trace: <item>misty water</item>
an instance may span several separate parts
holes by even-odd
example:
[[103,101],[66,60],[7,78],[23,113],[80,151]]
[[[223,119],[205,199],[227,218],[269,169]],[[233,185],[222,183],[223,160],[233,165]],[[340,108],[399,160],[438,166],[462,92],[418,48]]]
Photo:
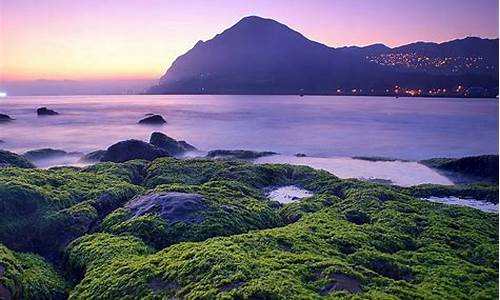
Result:
[[[355,156],[379,156],[413,161],[436,157],[458,157],[470,155],[498,153],[498,99],[392,98],[377,97],[307,96],[208,96],[172,95],[160,96],[138,95],[118,96],[100,96],[14,97],[0,98],[0,113],[9,114],[16,121],[0,124],[1,148],[21,153],[27,150],[46,147],[86,153],[98,149],[103,149],[120,140],[133,138],[147,140],[152,131],[161,131],[178,140],[185,140],[204,151],[216,149],[240,149],[274,151],[282,154],[266,162],[284,162],[300,164],[307,164],[326,169],[341,177],[380,178],[406,185],[428,182],[452,184],[447,178],[428,168],[416,163],[390,162],[368,162],[349,158]],[[163,114],[168,123],[162,126],[138,126],[137,121],[149,113]],[[58,116],[37,117],[36,107],[46,106],[59,112]],[[61,164],[76,164],[78,158],[67,157],[60,161],[52,161],[42,166]],[[297,153],[305,153],[309,158],[298,160],[292,157]]]

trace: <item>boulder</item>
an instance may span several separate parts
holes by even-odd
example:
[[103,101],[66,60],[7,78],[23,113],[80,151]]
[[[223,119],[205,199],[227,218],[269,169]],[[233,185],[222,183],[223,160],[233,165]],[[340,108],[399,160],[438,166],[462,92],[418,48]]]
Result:
[[307,157],[307,155],[303,153],[296,153],[295,156],[298,157]]
[[114,144],[107,149],[101,160],[101,161],[120,162],[124,162],[129,160],[140,159],[151,161],[157,158],[171,156],[169,152],[165,150],[148,143],[138,140],[126,140]]
[[0,167],[10,167],[29,168],[33,168],[35,167],[30,161],[23,157],[17,154],[8,151],[2,150],[0,150]]
[[84,162],[96,162],[101,161],[106,153],[106,150],[95,150],[97,151],[93,151],[84,155],[80,160]]
[[43,116],[58,115],[59,113],[53,110],[49,109],[46,107],[41,107],[37,109],[37,115],[39,116]]
[[152,132],[150,139],[150,144],[163,149],[167,151],[172,155],[179,155],[184,153],[188,151],[194,151],[197,149],[191,145],[184,141],[178,141],[160,132]]
[[185,150],[186,151],[197,151],[198,149],[192,145],[188,143],[185,141],[178,141],[179,145],[183,147]]
[[156,125],[165,124],[166,122],[164,118],[160,115],[150,115],[152,116],[147,116],[139,121],[138,123],[140,124],[151,125]]
[[246,160],[251,159],[256,159],[260,157],[273,155],[277,154],[277,153],[269,151],[257,152],[259,151],[239,150],[213,150],[208,152],[207,157],[212,158],[217,158],[240,159]]
[[42,149],[31,150],[21,155],[25,158],[29,160],[33,160],[48,159],[60,157],[65,156],[68,154],[66,151],[57,149],[46,148],[42,148]]
[[3,114],[0,113],[0,123],[9,122],[13,120],[9,115]]
[[152,193],[132,199],[125,206],[132,211],[133,218],[147,214],[155,214],[171,223],[176,223],[180,222],[190,224],[197,224],[203,222],[204,218],[197,213],[205,208],[204,201],[206,200],[199,194],[174,192],[163,192],[161,193]]

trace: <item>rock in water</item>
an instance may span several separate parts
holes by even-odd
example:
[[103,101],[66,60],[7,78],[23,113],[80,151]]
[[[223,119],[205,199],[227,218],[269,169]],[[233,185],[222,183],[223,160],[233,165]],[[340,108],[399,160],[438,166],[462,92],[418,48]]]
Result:
[[40,116],[58,115],[59,113],[53,110],[49,109],[46,107],[41,107],[37,109],[37,115]]
[[42,149],[31,150],[21,155],[25,158],[29,160],[33,160],[48,159],[64,156],[68,154],[66,151],[57,149],[46,148],[42,148]]
[[35,166],[29,161],[25,158],[17,154],[8,151],[2,150],[0,150],[0,167],[9,167],[30,168],[34,168]]
[[138,159],[142,159],[151,161],[157,158],[171,156],[169,152],[165,150],[148,143],[138,140],[126,140],[114,144],[107,149],[106,152],[100,161],[120,162],[124,162],[129,160]]
[[81,161],[88,162],[96,162],[101,161],[105,154],[106,154],[106,150],[97,150],[92,152],[91,152],[84,155],[81,159]]
[[269,151],[257,152],[259,151],[239,150],[213,150],[208,152],[207,157],[214,158],[240,159],[246,160],[249,159],[256,159],[260,157],[268,156],[277,154],[277,153]]
[[138,122],[139,124],[152,125],[158,125],[165,124],[166,122],[164,118],[160,115],[150,115],[152,116],[148,116],[142,119]]
[[9,115],[4,114],[0,114],[0,123],[7,122],[9,122],[13,120]]
[[130,208],[135,217],[147,214],[156,214],[163,219],[173,223],[181,222],[186,223],[200,223],[203,221],[203,217],[198,215],[198,212],[204,208],[204,202],[205,200],[201,195],[189,193],[169,192],[165,192],[163,193],[155,193],[149,194],[133,199],[126,204],[126,207]]
[[155,146],[166,150],[172,155],[179,155],[184,153],[187,151],[194,151],[197,149],[191,145],[184,141],[178,141],[162,133],[158,132],[152,132],[150,139],[150,144]]
[[183,147],[185,150],[186,151],[197,151],[198,149],[192,145],[188,143],[185,141],[178,141],[179,145]]

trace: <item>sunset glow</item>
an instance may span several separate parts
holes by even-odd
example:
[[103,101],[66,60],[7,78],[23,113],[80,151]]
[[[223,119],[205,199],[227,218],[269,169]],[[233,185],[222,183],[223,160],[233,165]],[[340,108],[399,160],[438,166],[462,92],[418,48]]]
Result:
[[[0,45],[1,80],[63,79],[128,79],[157,78],[162,75],[175,58],[188,50],[199,40],[208,40],[246,15],[258,15],[275,19],[304,34],[309,38],[331,46],[364,45],[379,42],[394,46],[419,40],[444,41],[471,35],[485,37],[498,37],[498,2],[493,0],[465,1],[398,1],[394,0],[362,1],[337,0],[333,1],[225,1],[217,1],[217,5],[209,5],[207,1],[119,0],[92,0],[82,1],[60,0],[18,0],[14,1],[0,0],[1,20]],[[427,22],[417,22],[421,18]]]

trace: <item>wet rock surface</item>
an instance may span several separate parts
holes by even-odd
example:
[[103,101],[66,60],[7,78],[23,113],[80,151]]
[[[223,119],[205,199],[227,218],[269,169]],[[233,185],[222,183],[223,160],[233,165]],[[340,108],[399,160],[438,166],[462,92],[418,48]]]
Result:
[[145,195],[131,200],[126,205],[132,212],[134,217],[136,217],[147,214],[156,214],[163,219],[167,220],[171,223],[183,222],[184,223],[199,223],[203,222],[204,218],[198,215],[199,211],[205,208],[204,202],[205,200],[201,195],[189,193],[169,192],[162,193],[154,193]]
[[179,155],[184,153],[188,151],[194,151],[197,149],[191,145],[184,141],[178,141],[160,132],[152,132],[150,139],[150,144],[165,150],[169,152],[172,155]]
[[142,159],[151,161],[157,158],[171,156],[169,152],[165,150],[145,142],[138,140],[126,140],[114,144],[107,149],[106,152],[101,159],[101,161],[120,162],[124,162],[129,160],[138,159]]

